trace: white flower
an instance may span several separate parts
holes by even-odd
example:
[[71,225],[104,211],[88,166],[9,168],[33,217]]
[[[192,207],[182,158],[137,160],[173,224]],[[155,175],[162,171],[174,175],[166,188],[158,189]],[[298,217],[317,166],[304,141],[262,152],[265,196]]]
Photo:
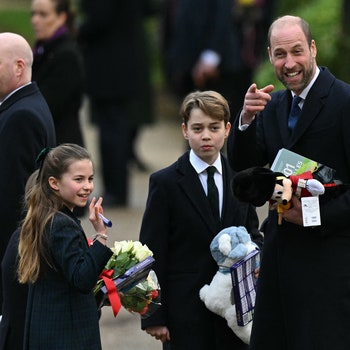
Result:
[[133,243],[133,249],[135,253],[138,249],[139,249],[143,247],[142,243],[140,241],[136,241],[134,242]]
[[141,261],[147,258],[148,257],[153,255],[152,251],[146,246],[148,245],[142,245],[140,242],[140,247],[137,249],[136,250],[134,246],[135,256],[135,258],[139,261]]
[[122,247],[121,246],[121,242],[119,241],[115,241],[114,243],[114,247],[111,248],[115,255],[118,255],[121,251]]
[[142,247],[142,244],[139,242],[134,242],[130,240],[125,240],[121,241],[115,241],[114,243],[114,247],[111,248],[115,255],[118,255],[122,253],[128,253],[133,254],[135,249],[135,246],[140,247]]

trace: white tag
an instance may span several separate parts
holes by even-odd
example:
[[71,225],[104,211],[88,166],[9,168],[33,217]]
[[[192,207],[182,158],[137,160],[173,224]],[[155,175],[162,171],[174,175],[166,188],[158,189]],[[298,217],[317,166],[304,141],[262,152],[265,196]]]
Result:
[[310,197],[302,197],[301,199],[302,211],[303,221],[303,225],[304,227],[313,226],[317,226],[321,225],[320,213],[319,204],[319,200],[318,196],[314,196]]

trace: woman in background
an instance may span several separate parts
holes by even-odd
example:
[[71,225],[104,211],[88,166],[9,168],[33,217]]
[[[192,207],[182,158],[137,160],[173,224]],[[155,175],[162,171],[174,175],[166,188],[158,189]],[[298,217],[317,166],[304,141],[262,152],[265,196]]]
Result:
[[31,4],[31,21],[36,41],[33,51],[34,55],[33,72],[32,80],[36,81],[50,108],[55,123],[57,144],[69,142],[83,146],[83,138],[79,118],[79,111],[82,103],[84,83],[83,66],[83,62],[79,51],[73,38],[74,30],[74,16],[71,10],[69,0],[33,0]]

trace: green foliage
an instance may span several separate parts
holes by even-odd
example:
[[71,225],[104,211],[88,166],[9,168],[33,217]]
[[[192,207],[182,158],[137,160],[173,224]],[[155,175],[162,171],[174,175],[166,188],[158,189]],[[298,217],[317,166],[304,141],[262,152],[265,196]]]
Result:
[[30,12],[29,7],[24,7],[20,7],[0,8],[0,32],[12,32],[17,33],[21,35],[27,39],[31,45],[34,41],[34,37],[31,25],[30,18]]
[[152,17],[145,21],[145,29],[147,33],[148,37],[148,47],[150,59],[151,69],[152,74],[151,75],[152,83],[154,87],[161,87],[163,82],[162,69],[162,65],[160,51],[159,25],[159,21],[156,17]]
[[[317,56],[317,64],[329,67],[331,71],[342,79],[350,81],[350,67],[347,61],[347,57],[350,52],[350,39],[342,35],[341,30],[342,4],[345,0],[285,0],[278,1],[277,16],[288,14],[301,16],[309,22],[315,39],[318,51]],[[23,35],[29,42],[32,46],[34,38],[30,22],[30,0],[1,0],[0,11],[0,31],[11,31]],[[161,59],[159,49],[158,24],[158,20],[153,19],[146,22],[146,30],[150,38],[150,45],[152,69],[152,81],[155,86],[162,87],[162,78]],[[261,87],[271,83],[275,85],[275,89],[284,88],[276,78],[266,52],[265,59],[261,64],[255,75],[255,80],[260,88]],[[72,0],[75,4],[77,0]]]

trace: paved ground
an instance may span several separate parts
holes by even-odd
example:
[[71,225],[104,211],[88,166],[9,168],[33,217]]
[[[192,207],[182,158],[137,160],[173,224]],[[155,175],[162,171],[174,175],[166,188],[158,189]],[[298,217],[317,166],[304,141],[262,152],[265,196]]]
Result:
[[[105,209],[105,216],[109,218],[113,221],[113,226],[110,230],[109,235],[109,243],[112,244],[116,240],[131,239],[137,241],[148,190],[148,181],[150,172],[159,169],[169,164],[177,159],[184,149],[184,143],[180,128],[180,124],[176,122],[174,117],[174,121],[170,121],[164,120],[146,128],[142,131],[138,145],[139,153],[142,158],[150,168],[149,172],[141,172],[136,169],[132,168],[131,175],[131,184],[129,204],[128,209]],[[100,323],[101,329],[101,335],[103,350],[157,350],[161,349],[161,343],[150,336],[140,329],[140,319],[139,315],[131,314],[122,308],[116,318],[114,318],[111,308],[104,306]],[[99,180],[99,161],[97,153],[96,131],[94,127],[87,122],[85,115],[83,115],[84,125],[84,131],[87,147],[93,155],[97,168],[97,173],[95,177],[95,195],[101,194],[101,186]],[[82,220],[86,234],[93,233],[90,224],[86,218]]]
[[[148,181],[150,173],[163,167],[168,165],[177,159],[180,154],[182,154],[185,148],[185,144],[181,133],[180,124],[175,115],[173,120],[166,118],[161,118],[154,124],[146,128],[142,131],[138,145],[140,157],[151,167],[149,172],[140,172],[135,169],[131,170],[131,190],[129,204],[128,208],[122,209],[105,209],[105,216],[109,218],[113,221],[113,226],[110,230],[109,235],[109,243],[112,244],[116,240],[131,239],[137,241],[148,190]],[[101,321],[100,321],[103,350],[161,350],[161,343],[148,335],[140,329],[140,320],[139,315],[131,314],[122,308],[115,319],[110,307],[104,307],[102,313]],[[96,131],[94,127],[86,121],[86,115],[83,115],[84,127],[84,131],[87,147],[93,155],[97,168],[95,180],[95,195],[101,194],[101,186],[99,180],[99,162],[96,145]],[[94,234],[86,217],[82,222],[86,233]]]

